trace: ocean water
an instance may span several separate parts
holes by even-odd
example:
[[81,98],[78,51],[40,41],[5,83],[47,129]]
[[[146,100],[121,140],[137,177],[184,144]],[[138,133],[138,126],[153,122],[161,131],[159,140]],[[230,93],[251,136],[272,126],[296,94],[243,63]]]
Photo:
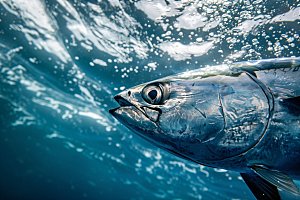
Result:
[[[299,56],[300,6],[299,1],[283,0],[184,0],[180,1],[168,0],[122,0],[0,0],[0,192],[0,199],[120,199],[139,200],[162,199],[199,199],[250,200],[254,197],[238,173],[224,170],[205,167],[181,159],[162,151],[135,135],[108,114],[108,109],[119,106],[113,99],[114,95],[127,88],[168,75],[211,65],[266,58]],[[300,199],[285,192],[281,191],[283,199]]]

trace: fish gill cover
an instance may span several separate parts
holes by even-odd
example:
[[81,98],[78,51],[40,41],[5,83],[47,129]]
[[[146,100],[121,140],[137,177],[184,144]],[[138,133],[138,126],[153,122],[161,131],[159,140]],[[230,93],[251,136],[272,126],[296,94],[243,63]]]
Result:
[[[109,108],[117,106],[112,97],[123,90],[142,83],[176,73],[204,67],[209,65],[228,64],[232,62],[270,58],[299,56],[299,33],[300,5],[298,1],[236,0],[232,1],[220,0],[184,0],[180,1],[168,0],[139,1],[97,0],[0,0],[0,158],[1,162],[0,195],[1,199],[202,199],[254,199],[239,174],[220,169],[213,169],[195,164],[170,155],[149,144],[130,132],[112,117],[108,113]],[[283,199],[290,199],[289,194],[282,192]]]

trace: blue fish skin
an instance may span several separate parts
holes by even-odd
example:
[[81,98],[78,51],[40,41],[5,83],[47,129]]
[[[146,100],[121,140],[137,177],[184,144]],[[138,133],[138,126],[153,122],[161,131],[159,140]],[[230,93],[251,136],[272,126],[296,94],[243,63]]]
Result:
[[110,113],[131,130],[160,148],[180,157],[203,165],[231,170],[243,173],[253,173],[251,166],[259,165],[271,170],[275,170],[288,175],[294,179],[300,179],[300,69],[300,58],[281,58],[235,63],[228,65],[212,66],[167,77],[131,88],[118,94],[115,98],[121,107],[110,110]]

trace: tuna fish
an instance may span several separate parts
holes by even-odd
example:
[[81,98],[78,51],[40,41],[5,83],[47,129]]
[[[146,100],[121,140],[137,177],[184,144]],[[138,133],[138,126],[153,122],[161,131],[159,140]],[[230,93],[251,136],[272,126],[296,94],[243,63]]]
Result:
[[124,125],[134,132],[154,145],[179,157],[202,165],[239,172],[247,185],[257,199],[280,199],[278,188],[300,196],[299,190],[292,179],[300,179],[300,58],[281,58],[242,62],[225,65],[211,66],[171,76],[136,86],[120,93],[114,97],[121,107],[109,110],[111,114]]

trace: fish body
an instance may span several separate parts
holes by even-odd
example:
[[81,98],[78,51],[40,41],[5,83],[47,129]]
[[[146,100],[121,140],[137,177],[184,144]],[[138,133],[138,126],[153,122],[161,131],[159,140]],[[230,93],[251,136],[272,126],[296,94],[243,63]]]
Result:
[[211,66],[171,76],[133,87],[116,95],[115,99],[121,107],[109,110],[111,114],[123,124],[137,134],[158,147],[184,159],[206,166],[226,169],[239,172],[257,199],[281,199],[277,187],[297,195],[300,194],[299,190],[292,179],[300,179],[300,58],[279,58],[235,63],[228,65]]

